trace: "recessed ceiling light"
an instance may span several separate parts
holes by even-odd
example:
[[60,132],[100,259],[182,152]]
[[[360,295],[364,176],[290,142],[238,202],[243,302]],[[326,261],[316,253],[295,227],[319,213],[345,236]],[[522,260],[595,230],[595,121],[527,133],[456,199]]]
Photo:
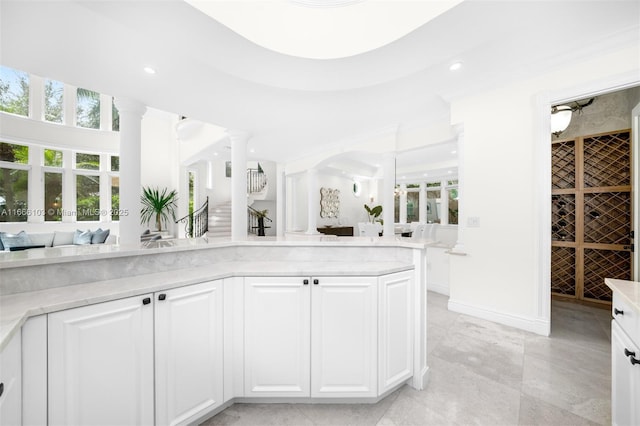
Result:
[[218,152],[214,152],[213,154],[214,156],[218,156],[219,155]]
[[462,68],[462,62],[455,62],[451,64],[449,68],[450,71],[456,71]]
[[252,148],[248,151],[251,153],[255,153],[255,149],[253,148]]
[[456,150],[452,150],[451,153],[451,154],[455,154],[458,152]]
[[144,66],[144,71],[148,74],[152,74],[150,75],[156,74],[156,70],[154,68],[147,66],[145,68]]
[[423,176],[426,177],[428,176],[428,173],[424,173]]
[[452,171],[450,170],[447,171],[448,174],[452,174]]

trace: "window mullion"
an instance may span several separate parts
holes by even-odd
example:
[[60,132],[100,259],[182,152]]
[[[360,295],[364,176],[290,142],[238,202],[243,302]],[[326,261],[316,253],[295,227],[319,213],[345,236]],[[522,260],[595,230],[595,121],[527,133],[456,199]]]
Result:
[[28,191],[27,198],[28,216],[27,221],[31,223],[39,223],[44,222],[44,185],[42,167],[44,149],[40,146],[35,145],[29,147],[29,152],[28,161],[31,168],[28,179]]

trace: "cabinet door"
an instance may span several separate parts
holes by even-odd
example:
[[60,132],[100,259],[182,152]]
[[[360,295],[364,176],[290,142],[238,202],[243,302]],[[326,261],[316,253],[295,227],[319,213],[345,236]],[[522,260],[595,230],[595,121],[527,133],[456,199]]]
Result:
[[202,415],[221,405],[223,394],[223,312],[222,281],[213,281],[179,288],[156,294],[155,316],[156,370],[156,423],[163,425],[184,424],[195,420]]
[[387,275],[379,278],[379,312],[378,319],[379,353],[378,394],[382,394],[408,379],[413,375],[413,350],[414,346],[413,335],[413,283],[413,271]]
[[636,359],[640,359],[640,351],[631,341],[618,324],[616,320],[612,320],[612,424],[621,426],[626,425],[636,425],[640,419],[640,365],[631,363],[632,356]]
[[268,278],[249,277],[245,279],[245,396],[301,397],[309,396],[310,364],[310,284],[304,285],[305,278],[290,277],[284,278],[266,277]]
[[150,425],[154,423],[153,329],[153,307],[151,295],[145,295],[87,306],[49,314],[48,329],[49,340],[48,361],[48,371],[49,425]]
[[312,279],[312,350],[311,396],[320,398],[325,397],[368,397],[377,395],[377,277],[322,277]]
[[22,425],[21,401],[22,397],[21,380],[21,333],[14,335],[0,354],[0,425]]

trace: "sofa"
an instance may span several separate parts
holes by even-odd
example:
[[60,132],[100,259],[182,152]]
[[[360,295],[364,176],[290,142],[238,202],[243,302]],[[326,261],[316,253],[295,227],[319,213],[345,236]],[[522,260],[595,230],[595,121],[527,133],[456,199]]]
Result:
[[4,232],[0,232],[0,251],[14,251],[27,249],[81,245],[98,244],[113,244],[117,242],[117,237],[110,234],[110,230],[99,228],[93,231],[89,230],[81,231],[82,230],[71,231],[56,231],[41,233],[27,233],[25,230],[15,234]]

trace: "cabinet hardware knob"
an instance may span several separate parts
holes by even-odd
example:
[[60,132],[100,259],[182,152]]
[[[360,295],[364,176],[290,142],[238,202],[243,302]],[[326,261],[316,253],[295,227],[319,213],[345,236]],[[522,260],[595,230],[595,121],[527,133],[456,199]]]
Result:
[[318,279],[314,279],[313,282],[314,285],[318,285],[319,284],[319,280]]
[[4,391],[4,383],[0,383],[0,395],[1,397]]
[[158,299],[158,300],[163,301],[166,299],[166,294],[162,293],[164,294],[159,294]]
[[640,360],[635,358],[635,357],[631,356],[633,357],[630,357],[630,361],[632,365],[640,364]]
[[624,311],[622,310],[620,310],[616,308],[614,308],[614,315],[624,315]]
[[146,305],[151,303],[151,299],[148,297],[146,298],[144,298],[143,301],[143,305]]
[[635,357],[635,352],[630,351],[626,348],[625,347],[624,352],[625,356],[627,357],[631,356]]
[[303,282],[304,285],[308,285],[309,284],[309,280],[308,279],[304,279]]

